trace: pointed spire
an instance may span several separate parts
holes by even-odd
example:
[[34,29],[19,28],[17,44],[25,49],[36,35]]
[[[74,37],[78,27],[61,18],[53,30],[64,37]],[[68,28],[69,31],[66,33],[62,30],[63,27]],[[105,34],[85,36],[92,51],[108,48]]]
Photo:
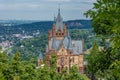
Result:
[[61,16],[60,13],[60,5],[59,3],[58,14],[60,16]]
[[67,35],[68,39],[72,39],[71,38],[69,31],[69,28],[67,31]]
[[59,7],[58,12],[60,15],[60,9]]
[[62,32],[63,30],[63,20],[61,16],[60,7],[58,9],[58,13],[56,21],[56,30],[57,32],[60,28]]
[[62,19],[60,12],[60,8],[59,6],[58,11],[57,21],[60,22]]
[[51,47],[52,49],[56,49],[57,48],[56,43],[55,37],[53,37],[52,46]]
[[67,36],[69,40],[67,49],[70,50],[72,50],[72,41],[69,33],[69,29],[68,32]]
[[54,13],[54,24],[56,22],[56,18]]

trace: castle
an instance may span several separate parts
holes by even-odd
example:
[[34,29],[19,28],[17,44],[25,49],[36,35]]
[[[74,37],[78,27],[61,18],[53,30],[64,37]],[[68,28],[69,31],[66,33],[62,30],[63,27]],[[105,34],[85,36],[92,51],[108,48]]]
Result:
[[[52,30],[49,30],[48,33],[48,43],[46,51],[46,62],[49,66],[51,64],[49,63],[51,54],[56,53],[57,57],[57,61],[56,63],[57,67],[57,71],[60,72],[61,72],[64,67],[67,71],[69,74],[70,67],[73,67],[71,66],[76,65],[78,69],[78,72],[83,73],[84,66],[83,62],[84,54],[83,48],[84,43],[83,39],[81,40],[72,40],[70,36],[69,32],[66,27],[66,26],[63,22],[63,20],[60,13],[60,9],[58,9],[58,15],[55,22],[52,26]],[[41,53],[40,55],[40,59],[38,61],[39,66],[42,60],[41,59]]]

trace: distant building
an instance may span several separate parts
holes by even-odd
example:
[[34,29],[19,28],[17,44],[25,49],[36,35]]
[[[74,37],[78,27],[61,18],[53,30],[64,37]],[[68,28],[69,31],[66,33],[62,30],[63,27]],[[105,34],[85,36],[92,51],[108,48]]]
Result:
[[11,45],[14,43],[9,41],[3,41],[5,42],[0,43],[0,47],[2,47],[2,51],[4,51],[11,47]]
[[69,32],[66,28],[66,26],[63,22],[63,20],[60,13],[60,8],[58,11],[58,15],[55,22],[52,27],[52,30],[48,31],[48,43],[46,51],[46,62],[49,66],[50,64],[50,57],[51,59],[50,55],[55,53],[57,56],[57,63],[56,61],[57,67],[57,71],[60,72],[61,72],[64,67],[67,71],[69,73],[70,66],[71,68],[74,64],[75,65],[78,67],[78,72],[83,73],[84,65],[83,59],[84,57],[83,47],[84,43],[83,45],[83,40],[72,40],[70,36]]

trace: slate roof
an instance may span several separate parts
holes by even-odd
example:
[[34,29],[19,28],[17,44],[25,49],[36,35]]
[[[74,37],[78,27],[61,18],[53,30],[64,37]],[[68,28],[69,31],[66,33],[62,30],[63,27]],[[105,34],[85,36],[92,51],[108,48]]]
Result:
[[57,49],[55,37],[53,37],[52,42],[51,48],[53,49]]
[[73,51],[74,54],[81,54],[83,51],[83,45],[82,40],[78,40],[80,41],[72,41]]
[[[51,49],[54,49],[58,51],[59,50],[61,49],[62,45],[64,45],[65,49],[69,50],[73,50],[73,54],[81,54],[83,51],[83,46],[82,41],[72,41],[68,30],[67,32],[69,33],[61,40],[56,40],[55,36],[51,38],[49,45],[50,50]],[[56,32],[58,29],[62,29],[60,30],[63,31],[63,26],[64,28],[63,23],[63,21],[61,16],[60,13],[60,8],[58,11],[58,14],[56,22]]]
[[56,30],[57,32],[60,28],[63,33],[63,20],[60,13],[60,8],[58,11],[58,15],[56,21]]
[[[72,42],[71,37],[66,36],[61,40],[57,40],[52,38],[50,42],[51,44],[50,45],[50,49],[54,49],[53,48],[58,51],[60,48],[61,50],[62,44],[64,44],[65,49],[69,50],[73,50],[73,54],[81,54],[83,51],[83,45],[82,40],[77,41],[73,40]],[[53,46],[54,43],[54,48]]]
[[72,50],[73,49],[72,45],[72,41],[70,35],[69,34],[69,30],[68,33],[68,40],[69,38],[68,47],[67,45],[68,50]]

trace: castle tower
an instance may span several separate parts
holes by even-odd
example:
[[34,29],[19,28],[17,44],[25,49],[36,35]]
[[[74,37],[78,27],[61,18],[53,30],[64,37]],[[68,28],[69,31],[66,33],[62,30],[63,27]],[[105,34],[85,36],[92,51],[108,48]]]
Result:
[[59,40],[64,39],[62,38],[66,36],[66,26],[63,22],[63,18],[61,17],[60,8],[58,10],[58,14],[55,22],[52,27],[52,30],[48,31],[48,33],[49,41],[54,35],[58,41]]
[[75,64],[78,68],[78,72],[83,73],[83,59],[84,55],[83,48],[84,43],[83,45],[83,40],[72,40],[70,36],[69,31],[68,32],[66,26],[63,22],[63,18],[61,16],[60,7],[58,10],[58,14],[55,22],[53,23],[52,28],[52,29],[48,31],[48,43],[46,51],[46,62],[48,65],[48,66],[50,65],[50,61],[51,55],[52,53],[56,53],[57,57],[56,66],[57,64],[57,71],[60,72],[64,69],[62,68],[66,69],[66,70],[69,74],[70,67],[74,66]]

